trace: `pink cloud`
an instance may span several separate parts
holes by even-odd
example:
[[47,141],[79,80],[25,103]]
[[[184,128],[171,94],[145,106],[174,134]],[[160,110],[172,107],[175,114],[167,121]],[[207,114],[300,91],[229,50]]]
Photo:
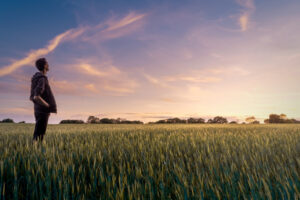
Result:
[[0,108],[0,113],[3,114],[15,114],[28,115],[32,115],[33,111],[32,109],[19,107],[11,107],[7,108]]
[[71,81],[73,86],[74,85],[81,94],[90,95],[118,96],[122,96],[126,95],[133,94],[139,85],[135,79],[129,76],[127,72],[121,70],[113,64],[112,59],[108,57],[104,60],[100,60],[96,58],[90,58],[78,59],[73,62],[75,63],[67,64],[68,73],[72,74],[76,77],[76,81]]
[[232,66],[228,66],[226,67],[222,67],[206,68],[199,70],[192,70],[186,71],[180,74],[168,75],[166,76],[154,77],[148,74],[144,74],[144,76],[150,83],[161,86],[162,87],[171,87],[170,84],[171,82],[176,83],[176,82],[195,83],[208,83],[206,84],[220,82],[226,77],[230,76],[241,75],[245,76],[250,74],[250,72],[240,67]]
[[64,95],[69,94],[73,94],[78,95],[82,94],[82,93],[78,87],[78,83],[68,82],[70,81],[64,80],[56,80],[52,78],[50,79],[49,80],[52,89],[55,93],[56,94],[62,94]]
[[100,92],[98,91],[100,90],[96,89],[95,85],[91,83],[90,84],[86,84],[84,87],[91,92],[96,93]]
[[121,72],[119,69],[109,63],[105,63],[103,64],[101,63],[100,67],[104,69],[99,69],[99,63],[98,63],[94,65],[98,67],[97,68],[92,65],[94,64],[85,63],[87,62],[81,62],[77,67],[77,68],[79,71],[88,75],[95,76],[103,77],[119,75]]
[[255,7],[254,0],[236,0],[238,4],[242,6],[244,9],[238,19],[238,24],[239,22],[240,27],[243,32],[248,30],[250,21],[250,18],[255,9]]
[[156,85],[163,88],[170,88],[170,86],[162,80],[158,78],[156,78],[148,74],[144,73],[144,77],[151,83],[154,85]]

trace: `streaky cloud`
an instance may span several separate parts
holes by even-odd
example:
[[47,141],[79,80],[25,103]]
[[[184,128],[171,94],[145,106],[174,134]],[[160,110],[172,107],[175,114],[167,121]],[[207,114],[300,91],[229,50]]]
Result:
[[147,16],[147,14],[138,14],[134,12],[130,12],[129,14],[124,17],[120,19],[118,19],[112,18],[106,21],[107,22],[100,23],[94,27],[90,27],[89,34],[88,34],[83,37],[83,41],[88,42],[94,43],[98,41],[104,41],[124,36],[134,31],[140,27],[141,23],[137,23]]
[[[1,68],[0,69],[0,77],[10,74],[16,70],[24,66],[32,65],[35,60],[39,57],[44,56],[55,50],[60,44],[67,41],[71,41],[78,38],[86,33],[90,31],[93,32],[97,31],[95,35],[99,35],[99,33],[103,33],[102,39],[104,40],[116,38],[121,36],[127,33],[125,30],[125,32],[115,33],[111,35],[107,33],[109,33],[112,31],[116,31],[129,25],[137,21],[138,21],[146,16],[146,14],[136,14],[135,12],[131,12],[126,16],[118,20],[112,20],[110,19],[103,23],[101,23],[95,26],[83,26],[85,27],[79,26],[78,28],[70,29],[56,36],[51,40],[49,41],[48,45],[43,48],[38,49],[30,51],[24,58],[14,61],[10,64]],[[105,28],[102,27],[105,25],[109,26]]]
[[46,47],[35,50],[32,51],[27,54],[27,56],[19,60],[17,60],[13,62],[9,65],[5,66],[0,69],[0,77],[7,75],[22,67],[27,65],[31,65],[38,57],[44,56],[55,50],[58,46],[60,44],[65,41],[74,39],[81,35],[84,31],[84,28],[79,28],[77,29],[72,29],[65,31],[65,32],[58,35],[53,39],[50,41]]
[[254,0],[236,0],[237,3],[244,7],[248,9],[255,9],[255,7]]
[[239,23],[241,28],[241,32],[242,30],[243,32],[247,30],[248,29],[249,17],[249,13],[246,12],[239,17]]
[[144,77],[151,83],[160,87],[165,88],[169,88],[170,86],[163,81],[156,78],[148,74],[144,73]]
[[83,85],[86,90],[91,94],[95,94],[117,96],[122,96],[134,93],[138,85],[136,81],[128,76],[126,72],[122,71],[112,63],[113,61],[109,59],[103,61],[93,58],[86,58],[84,59],[77,59],[73,64],[69,64],[70,68],[75,69],[75,73],[77,73],[82,81],[83,82],[79,85]]
[[250,19],[251,16],[255,10],[255,5],[254,0],[236,0],[237,3],[244,8],[244,9],[240,15],[238,19],[238,22],[240,26],[240,30],[243,32],[247,31],[249,27]]
[[96,88],[94,84],[90,83],[91,84],[86,84],[84,87],[91,92],[96,93],[100,92],[96,89]]
[[30,115],[32,114],[32,110],[28,108],[18,107],[10,107],[6,108],[0,108],[0,113],[3,114],[10,114],[12,113],[24,115]]
[[83,63],[79,65],[79,68],[85,73],[91,75],[102,77],[107,75],[107,72],[101,71],[97,69],[92,67],[91,65],[84,63]]
[[111,20],[107,23],[108,27],[104,30],[103,31],[103,32],[112,31],[122,28],[128,25],[140,20],[146,16],[146,14],[137,14],[134,12],[130,12],[127,16],[120,20],[116,21]]

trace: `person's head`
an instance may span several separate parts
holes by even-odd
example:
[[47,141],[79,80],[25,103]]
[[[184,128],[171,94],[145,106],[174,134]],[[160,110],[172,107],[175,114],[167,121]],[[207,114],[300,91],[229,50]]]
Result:
[[46,72],[49,71],[49,66],[47,60],[44,58],[38,58],[40,59],[36,60],[35,64],[37,69],[42,72]]

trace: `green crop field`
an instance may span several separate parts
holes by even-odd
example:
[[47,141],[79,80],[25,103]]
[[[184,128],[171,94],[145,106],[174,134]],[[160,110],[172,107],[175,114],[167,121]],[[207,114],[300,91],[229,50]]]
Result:
[[207,124],[191,125],[106,125],[102,124],[62,125],[49,125],[44,143],[33,146],[31,142],[34,124],[0,124],[0,199],[169,199],[300,199],[300,125],[211,125]]

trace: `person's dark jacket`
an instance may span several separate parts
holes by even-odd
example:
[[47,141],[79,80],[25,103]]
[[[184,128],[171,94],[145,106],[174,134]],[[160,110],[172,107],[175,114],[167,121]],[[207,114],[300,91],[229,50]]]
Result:
[[[46,76],[40,72],[38,72],[34,74],[31,80],[31,89],[30,100],[33,101],[34,105],[34,111],[36,112],[51,113],[55,113],[57,112],[57,108],[55,99],[50,87],[48,80]],[[49,105],[49,107],[44,106],[40,104],[33,99],[34,96],[39,96],[45,100]]]

